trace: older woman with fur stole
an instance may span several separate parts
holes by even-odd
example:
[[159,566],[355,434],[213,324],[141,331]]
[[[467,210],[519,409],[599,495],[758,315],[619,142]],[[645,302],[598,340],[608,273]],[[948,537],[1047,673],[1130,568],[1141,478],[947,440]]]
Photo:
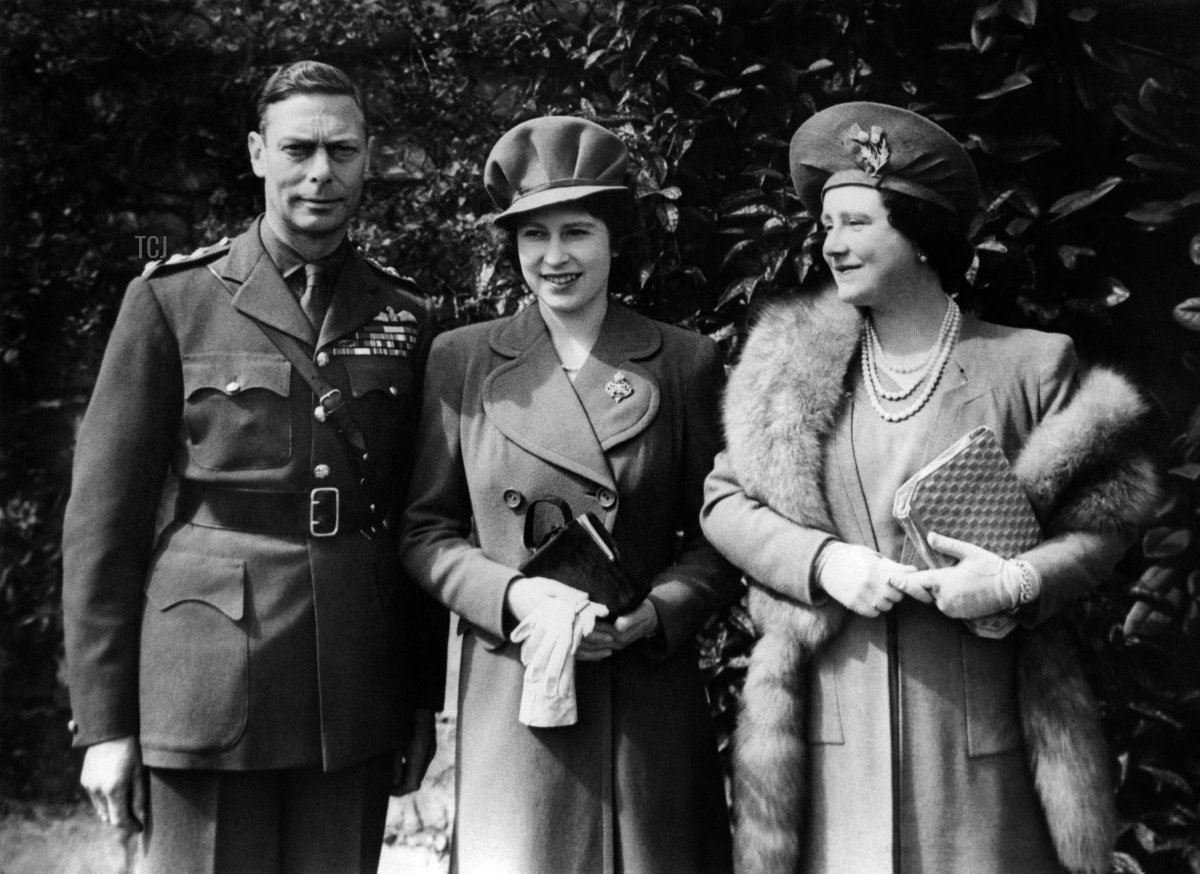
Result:
[[[850,102],[818,113],[797,131],[791,150],[792,176],[803,202],[824,226],[823,256],[834,276],[837,293],[794,298],[763,312],[729,381],[724,413],[728,445],[708,479],[701,525],[708,539],[751,578],[750,609],[760,635],[750,662],[735,748],[735,854],[739,872],[1051,873],[1108,871],[1114,825],[1108,760],[1094,702],[1074,654],[1052,616],[1103,580],[1159,501],[1155,469],[1138,447],[1147,405],[1125,379],[1110,370],[1082,371],[1066,336],[989,325],[960,310],[949,296],[972,259],[966,232],[979,196],[978,178],[966,152],[940,127],[915,113],[879,104]],[[928,545],[948,558],[947,568],[928,569],[892,514],[897,487],[968,431],[990,426],[1032,502],[1045,536],[1037,546],[1011,559],[932,532]],[[1001,637],[981,635],[982,620],[1010,614],[1017,629]]]

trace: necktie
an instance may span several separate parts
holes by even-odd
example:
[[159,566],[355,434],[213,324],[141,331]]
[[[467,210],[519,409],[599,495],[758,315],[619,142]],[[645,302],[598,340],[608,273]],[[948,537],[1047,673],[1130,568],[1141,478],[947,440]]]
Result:
[[328,267],[317,263],[308,263],[304,266],[306,282],[305,288],[300,300],[301,306],[314,328],[319,332],[321,327],[328,304]]

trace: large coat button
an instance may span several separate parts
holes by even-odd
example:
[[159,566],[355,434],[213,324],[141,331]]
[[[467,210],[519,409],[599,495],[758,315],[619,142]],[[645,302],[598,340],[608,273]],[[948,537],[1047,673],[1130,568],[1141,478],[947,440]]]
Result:
[[316,364],[323,367],[329,364],[330,358],[329,354],[322,350],[316,357]]
[[511,509],[515,510],[520,508],[524,502],[524,497],[520,491],[512,488],[504,489],[503,495],[503,499],[506,505]]
[[331,472],[330,466],[326,464],[319,464],[314,467],[313,474],[315,478],[320,479],[327,478]]
[[617,494],[607,487],[601,487],[596,494],[596,498],[601,507],[606,510],[610,509],[617,503]]

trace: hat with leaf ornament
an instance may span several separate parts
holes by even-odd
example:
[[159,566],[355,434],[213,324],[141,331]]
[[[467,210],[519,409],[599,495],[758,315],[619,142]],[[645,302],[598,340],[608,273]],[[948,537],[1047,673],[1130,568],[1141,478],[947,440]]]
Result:
[[936,204],[956,216],[965,228],[977,210],[980,188],[977,172],[966,150],[943,127],[915,112],[884,104],[863,101],[838,104],[815,114],[801,125],[792,138],[789,157],[793,184],[805,208],[814,216],[819,216],[824,192],[836,187],[854,185],[893,191]]

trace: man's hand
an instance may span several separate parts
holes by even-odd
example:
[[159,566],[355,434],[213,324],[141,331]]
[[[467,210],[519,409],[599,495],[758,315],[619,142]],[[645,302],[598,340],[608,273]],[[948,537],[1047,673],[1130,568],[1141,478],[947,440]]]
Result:
[[419,788],[436,752],[437,745],[435,717],[434,711],[426,709],[416,709],[412,735],[407,744],[395,754],[391,795],[401,796],[415,791]]
[[146,820],[146,798],[139,744],[135,735],[101,742],[89,747],[85,754],[80,783],[87,792],[100,819],[124,831],[142,831]]

